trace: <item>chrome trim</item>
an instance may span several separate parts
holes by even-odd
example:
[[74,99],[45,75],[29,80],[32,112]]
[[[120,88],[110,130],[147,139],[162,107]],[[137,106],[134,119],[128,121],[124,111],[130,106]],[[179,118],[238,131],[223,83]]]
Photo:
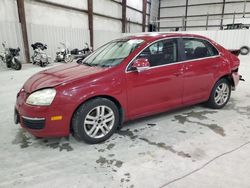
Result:
[[28,120],[45,120],[45,118],[34,118],[23,116],[21,117]]
[[162,38],[152,42],[152,43],[149,44],[145,47],[130,61],[126,67],[125,72],[125,73],[136,72],[136,70],[128,71],[127,70],[130,64],[139,56],[141,52],[151,45],[155,43],[163,40],[179,38],[192,38],[197,39],[204,40],[208,42],[217,50],[218,54],[218,55],[201,58],[188,60],[180,61],[176,61],[178,62],[162,65],[151,67],[147,70],[149,70],[155,68],[166,66],[178,64],[180,64],[192,61],[201,60],[210,58],[214,58],[219,57],[221,56],[220,51],[216,48],[217,47],[208,40],[203,38],[192,37],[190,36],[182,36],[180,37],[176,37]]

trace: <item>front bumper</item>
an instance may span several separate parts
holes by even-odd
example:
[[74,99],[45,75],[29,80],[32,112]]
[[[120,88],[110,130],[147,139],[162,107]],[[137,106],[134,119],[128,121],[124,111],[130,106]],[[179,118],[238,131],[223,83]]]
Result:
[[[35,106],[29,105],[25,103],[27,96],[26,91],[21,91],[18,95],[15,107],[15,113],[14,115],[15,123],[20,123],[21,126],[33,135],[37,137],[59,137],[68,136],[70,132],[70,127],[72,112],[70,109],[72,109],[72,105],[55,105],[51,104],[50,106]],[[59,117],[57,116],[63,117],[60,119],[53,119],[53,117]]]

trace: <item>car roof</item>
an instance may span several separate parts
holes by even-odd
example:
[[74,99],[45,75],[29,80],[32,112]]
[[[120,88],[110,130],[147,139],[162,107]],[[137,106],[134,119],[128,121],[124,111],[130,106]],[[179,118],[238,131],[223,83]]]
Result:
[[207,39],[206,37],[199,35],[193,34],[177,33],[170,33],[154,32],[151,32],[147,33],[139,33],[134,35],[130,35],[122,38],[123,39],[141,39],[147,41],[152,41],[164,38],[179,37],[189,37],[200,38]]

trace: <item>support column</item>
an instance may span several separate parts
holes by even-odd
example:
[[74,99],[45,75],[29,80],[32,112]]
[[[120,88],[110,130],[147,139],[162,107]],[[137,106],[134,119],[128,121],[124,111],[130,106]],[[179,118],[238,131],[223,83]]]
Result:
[[142,32],[145,32],[146,24],[146,18],[147,4],[147,0],[143,0],[143,7],[142,22]]
[[89,25],[90,39],[90,45],[92,48],[93,50],[94,48],[94,40],[93,25],[93,0],[88,0],[88,21]]
[[186,0],[185,13],[184,27],[185,32],[186,31],[187,25],[187,20],[188,6],[188,0]]
[[225,0],[223,0],[222,8],[222,12],[220,26],[221,31],[223,28],[223,22],[224,16],[225,4]]
[[159,0],[158,13],[158,33],[160,30],[160,12],[161,4],[161,0]]
[[125,33],[126,31],[126,14],[127,0],[122,0],[122,33]]
[[19,20],[20,24],[21,24],[22,36],[24,48],[25,59],[26,63],[29,63],[30,61],[30,57],[29,48],[28,39],[27,30],[25,14],[24,0],[17,0],[17,4]]

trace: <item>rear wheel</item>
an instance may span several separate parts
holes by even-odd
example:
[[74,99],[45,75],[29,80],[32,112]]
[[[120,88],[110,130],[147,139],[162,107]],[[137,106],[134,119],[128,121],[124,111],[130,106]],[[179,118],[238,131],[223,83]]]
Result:
[[224,78],[223,78],[216,82],[216,84],[214,86],[209,98],[207,105],[212,108],[217,109],[223,108],[227,103],[229,101],[231,93],[231,86],[228,80]]
[[88,143],[93,144],[102,142],[108,139],[114,132],[117,128],[119,123],[119,112],[116,105],[111,101],[107,99],[103,98],[98,98],[91,100],[81,105],[75,113],[72,120],[72,124],[73,132],[74,136],[78,139],[83,140]]

